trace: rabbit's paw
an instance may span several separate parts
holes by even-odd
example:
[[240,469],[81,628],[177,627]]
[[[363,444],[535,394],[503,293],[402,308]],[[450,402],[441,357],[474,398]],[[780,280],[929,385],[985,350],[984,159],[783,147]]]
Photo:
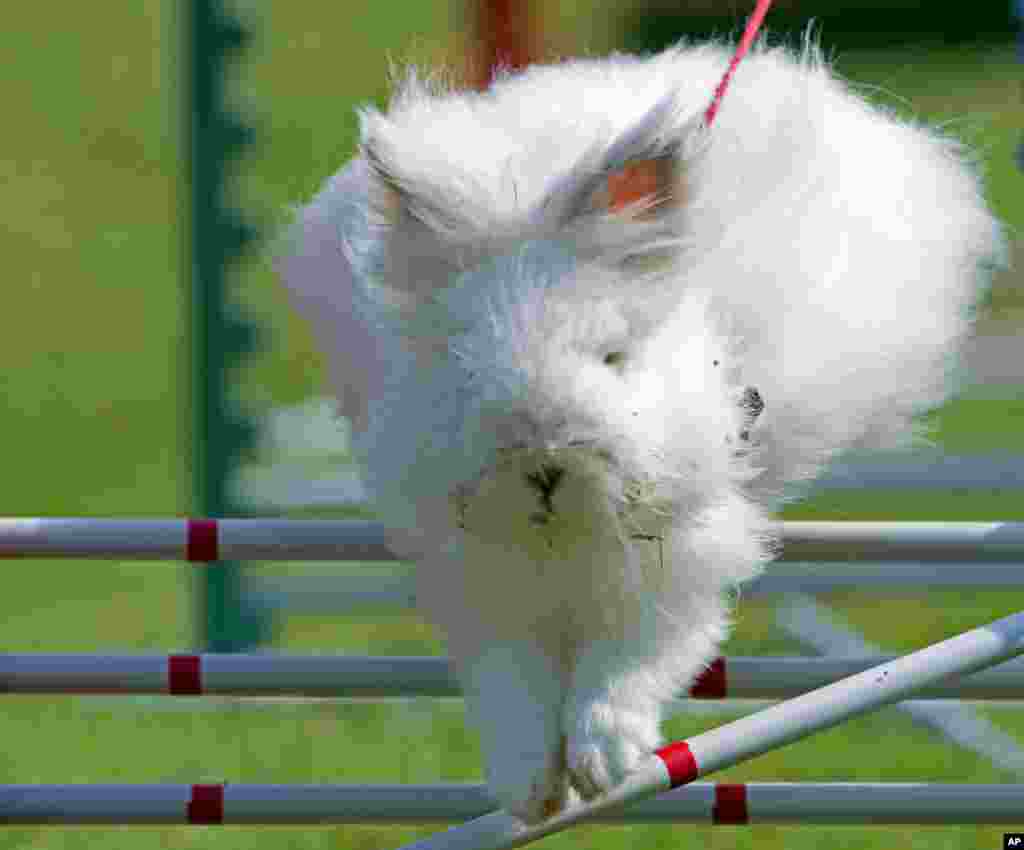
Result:
[[567,758],[570,781],[583,799],[590,800],[618,784],[659,746],[660,740],[656,715],[620,710],[605,702],[595,702],[583,706],[573,721],[573,728],[569,737]]
[[471,715],[480,732],[489,790],[504,809],[522,820],[533,823],[565,807],[569,788],[565,757],[566,744],[561,722],[562,687],[555,668],[547,655],[535,647],[522,644],[488,646],[474,663],[467,665],[464,689]]
[[529,824],[534,824],[562,811],[570,801],[570,788],[565,766],[565,737],[558,752],[527,758],[521,751],[502,763],[493,766],[489,771],[489,787],[498,800],[509,813]]

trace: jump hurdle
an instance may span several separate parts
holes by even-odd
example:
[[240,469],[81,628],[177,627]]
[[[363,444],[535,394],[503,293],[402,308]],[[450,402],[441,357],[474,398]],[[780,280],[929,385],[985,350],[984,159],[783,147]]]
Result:
[[[0,654],[0,694],[77,694],[331,698],[458,697],[462,694],[449,659],[442,657],[359,656],[252,654],[135,654],[113,655],[73,654]],[[716,659],[681,697],[693,699],[789,699],[876,666],[895,662],[899,656],[876,655],[867,657],[733,657]],[[914,698],[1007,700],[1024,698],[1024,659],[1016,659],[992,668],[918,690]]]
[[[192,562],[286,560],[323,561],[394,561],[398,557],[387,548],[386,527],[378,522],[351,520],[235,519],[152,519],[0,518],[0,558],[86,558],[132,560],[179,560]],[[783,522],[776,524],[783,546],[778,560],[795,562],[843,562],[853,560],[895,561],[978,561],[1024,563],[1024,522]]]
[[[711,818],[758,786],[693,786],[697,779],[921,691],[944,694],[954,680],[1024,653],[1024,612],[907,655],[853,672],[838,680],[702,734],[662,747],[621,785],[607,794],[529,828],[500,809],[409,846],[409,850],[498,850],[519,846],[582,821],[620,817],[624,807],[673,788],[678,799],[695,799],[711,800]],[[156,558],[206,562],[224,558],[256,560],[392,560],[381,525],[366,522],[301,520],[164,520],[0,519],[0,554],[6,557]],[[286,670],[274,656],[103,656],[30,656],[5,656],[3,681],[8,692],[88,691],[210,693],[220,688],[235,693],[311,687],[310,675],[329,673],[315,664],[350,663],[359,659],[301,659]],[[199,786],[136,786],[129,792],[104,786],[7,786],[3,791],[0,823],[12,822],[18,811],[32,822],[132,822],[124,804],[125,796],[153,803],[142,815],[191,822],[245,822],[245,812],[264,818],[277,811],[285,823],[307,804],[302,822],[327,822],[308,808],[309,799],[327,800],[338,794],[338,817],[344,817],[344,790],[332,785],[308,793],[283,786]],[[783,523],[780,527],[786,560],[847,560],[858,556],[891,560],[941,559],[1022,562],[1024,523]],[[916,802],[904,796],[906,818],[928,818],[924,795],[956,822],[1000,822],[1001,815],[977,804],[966,790],[962,817],[953,798],[940,800],[954,786],[904,786],[935,789],[917,793]],[[727,683],[743,679],[743,662],[725,659],[712,666],[696,690],[715,688],[734,696]],[[372,658],[362,671],[368,696],[378,692],[386,675],[396,687],[395,659]],[[428,659],[437,666],[419,687],[452,687],[446,659]],[[979,676],[973,687],[1000,690],[993,676],[1021,676],[1021,664]],[[838,813],[834,804],[818,803],[820,816],[831,822],[856,822],[856,815]],[[266,809],[266,796],[278,799],[278,809]],[[786,806],[764,806],[781,818]],[[401,694],[409,695],[410,685],[397,680]],[[1013,797],[1012,812],[1019,818],[1019,801]],[[798,820],[812,822],[810,813],[801,811]],[[390,809],[384,820],[395,822],[395,811]],[[878,824],[878,807],[869,808]],[[352,680],[333,685],[352,688]],[[827,664],[835,659],[806,659]],[[47,794],[54,808],[46,812]]]
[[[100,784],[92,785],[0,785],[0,826],[27,825],[287,825],[448,823],[478,817],[497,807],[483,784],[383,785],[260,785],[256,784],[150,785]],[[619,812],[599,812],[586,822],[614,824],[651,823],[683,823],[720,825],[797,824],[870,825],[893,824],[1019,824],[1024,805],[1024,785],[990,785],[881,783],[695,783],[631,805]]]
[[846,678],[683,741],[674,742],[656,751],[617,787],[598,797],[529,827],[502,809],[407,846],[406,850],[499,850],[522,846],[583,821],[663,791],[686,786],[703,776],[736,764],[907,697],[925,687],[990,666],[1024,652],[1024,613],[1018,613]]

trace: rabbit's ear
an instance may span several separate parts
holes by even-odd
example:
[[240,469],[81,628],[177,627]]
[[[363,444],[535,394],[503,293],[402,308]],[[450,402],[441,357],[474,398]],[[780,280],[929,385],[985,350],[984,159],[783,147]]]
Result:
[[675,93],[670,93],[638,121],[609,142],[604,143],[583,157],[571,174],[558,183],[545,202],[545,207],[559,218],[563,225],[588,214],[615,214],[639,220],[652,220],[684,205],[687,198],[687,170],[692,161],[703,149],[706,138],[701,115],[697,114],[687,121],[681,121]]
[[602,185],[597,188],[586,207],[591,211],[620,214],[643,220],[653,219],[669,208],[681,206],[685,199],[685,175],[672,156],[665,155],[644,159],[629,160],[620,168],[605,175]]
[[396,132],[382,116],[366,113],[363,117],[360,151],[370,170],[369,205],[381,224],[396,226],[417,222],[439,236],[454,241],[461,241],[485,225],[490,214],[477,200],[483,194],[470,176],[456,173],[452,168],[424,167],[414,161],[414,168],[403,167],[396,145]]

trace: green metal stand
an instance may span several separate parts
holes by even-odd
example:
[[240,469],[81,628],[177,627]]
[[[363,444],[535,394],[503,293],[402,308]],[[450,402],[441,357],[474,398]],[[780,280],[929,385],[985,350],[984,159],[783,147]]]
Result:
[[[185,95],[188,100],[183,112],[190,206],[187,259],[190,270],[191,400],[192,515],[228,517],[235,513],[228,490],[231,472],[237,467],[240,454],[252,445],[256,430],[242,411],[228,399],[230,372],[256,347],[256,328],[226,296],[226,271],[258,237],[255,230],[227,203],[224,191],[230,164],[252,140],[252,131],[240,118],[223,109],[224,68],[230,54],[244,48],[248,35],[241,22],[229,15],[218,0],[192,0],[183,6]],[[241,567],[235,562],[222,562],[197,571],[199,643],[209,652],[240,652],[266,639],[269,627],[266,616],[243,607]]]

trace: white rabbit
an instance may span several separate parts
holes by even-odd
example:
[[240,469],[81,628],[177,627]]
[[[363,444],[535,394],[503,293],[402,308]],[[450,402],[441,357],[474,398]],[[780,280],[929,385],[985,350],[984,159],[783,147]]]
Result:
[[957,348],[989,268],[1003,260],[1002,231],[985,206],[978,178],[955,142],[869,106],[833,76],[809,41],[800,53],[758,47],[741,66],[712,126],[702,116],[731,53],[724,45],[682,46],[657,56],[575,60],[501,77],[485,93],[454,91],[410,72],[385,112],[361,111],[361,152],[304,208],[279,269],[331,359],[341,412],[353,421],[355,449],[396,551],[419,562],[419,602],[443,630],[485,752],[490,789],[507,810],[530,822],[610,788],[658,744],[661,706],[701,672],[729,631],[729,590],[758,573],[772,552],[770,513],[843,449],[906,440],[913,415],[946,399]]

